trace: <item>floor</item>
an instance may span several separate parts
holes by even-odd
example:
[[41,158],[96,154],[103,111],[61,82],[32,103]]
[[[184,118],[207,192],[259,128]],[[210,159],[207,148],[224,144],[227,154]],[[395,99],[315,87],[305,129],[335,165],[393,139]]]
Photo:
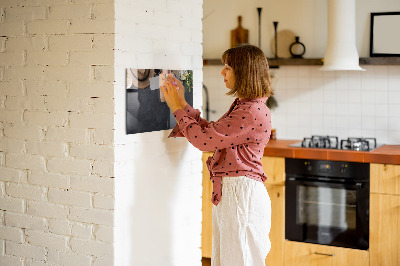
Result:
[[211,259],[209,258],[204,258],[203,256],[202,261],[202,266],[211,266]]

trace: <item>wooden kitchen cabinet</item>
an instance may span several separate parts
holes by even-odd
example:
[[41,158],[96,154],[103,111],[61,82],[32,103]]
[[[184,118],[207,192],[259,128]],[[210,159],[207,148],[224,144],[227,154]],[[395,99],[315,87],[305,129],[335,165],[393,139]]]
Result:
[[[284,171],[284,165],[285,159],[282,157],[263,157],[262,161],[264,168],[264,170],[268,178],[265,184],[266,187],[271,200],[272,210],[272,216],[270,238],[272,246],[270,251],[266,259],[266,265],[283,265],[284,221],[284,182],[285,178]],[[213,156],[211,152],[205,152],[203,155],[203,183],[202,206],[202,257],[210,258],[212,254],[212,205],[211,201],[212,189],[212,184],[210,181],[210,176],[206,165],[206,161],[209,156]]]
[[262,159],[263,168],[268,178],[265,183],[271,202],[271,228],[269,236],[271,243],[271,249],[266,258],[266,266],[270,266],[283,265],[284,236],[285,234],[285,187],[284,188],[285,180],[285,158],[281,157],[274,157],[264,156]]
[[382,164],[378,164],[370,163],[370,189],[371,193],[378,193],[396,195],[400,195],[400,165]]
[[394,195],[377,194],[373,193],[370,197],[370,256],[371,266],[377,266],[381,265],[390,266],[396,266],[400,265],[400,196]]
[[400,265],[400,183],[400,165],[378,164],[370,164],[371,172],[370,176],[371,182],[370,209],[370,266],[387,265]]
[[290,241],[286,240],[284,244],[285,248],[284,265],[287,266],[348,266],[364,266],[369,265],[369,255],[368,251],[353,249],[339,247],[320,245],[298,242]]
[[204,152],[202,157],[203,165],[203,179],[202,184],[203,188],[202,197],[202,230],[201,241],[202,257],[211,258],[212,252],[212,207],[213,205],[211,201],[212,191],[212,183],[210,180],[210,175],[207,167],[206,162],[209,156],[212,156],[213,153],[209,152]]
[[271,201],[271,228],[269,236],[271,243],[271,249],[268,254],[266,258],[266,266],[270,266],[283,265],[284,238],[285,232],[285,224],[284,219],[285,215],[284,210],[285,187],[283,186],[271,185],[265,184]]
[[263,165],[263,168],[268,178],[265,182],[265,184],[272,185],[285,185],[285,158],[282,157],[278,157],[264,156],[261,161]]

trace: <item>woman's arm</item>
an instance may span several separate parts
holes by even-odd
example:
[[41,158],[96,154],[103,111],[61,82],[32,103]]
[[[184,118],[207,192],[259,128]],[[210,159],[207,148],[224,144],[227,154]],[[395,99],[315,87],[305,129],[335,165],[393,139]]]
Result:
[[[206,120],[200,117],[200,111],[197,109],[195,109],[188,104],[187,104],[184,110],[187,115],[197,121],[199,125],[203,128],[208,126],[210,123],[214,123],[213,122],[209,122]],[[185,137],[180,130],[179,125],[180,124],[176,124],[176,125],[172,130],[169,136],[167,137]]]
[[258,127],[266,127],[262,123],[258,124],[250,110],[238,109],[231,112],[228,116],[221,118],[218,122],[210,123],[205,127],[201,127],[199,123],[188,115],[187,116],[183,110],[175,110],[174,115],[178,122],[180,131],[191,143],[194,146],[202,151],[211,151],[211,150],[228,148],[251,142],[257,142],[256,136],[259,131]]
[[256,119],[251,109],[243,107],[237,107],[233,104],[227,114],[217,121],[206,125],[202,125],[195,119],[187,114],[184,109],[180,105],[176,87],[172,83],[168,83],[165,87],[162,88],[165,95],[166,102],[172,111],[177,121],[180,132],[188,139],[191,144],[202,151],[209,151],[217,149],[221,149],[230,148],[235,149],[235,146],[246,145],[246,143],[252,142],[260,144],[261,140],[259,134],[260,130],[265,130],[268,126],[265,121]]
[[[181,82],[173,76],[168,76],[166,83],[164,88],[160,88],[164,94],[166,101],[172,112],[176,111],[176,108],[184,110],[186,114],[194,119],[203,127],[208,126],[210,122],[200,117],[200,111],[190,106],[186,101],[184,97],[185,89]],[[180,131],[178,123],[172,131],[169,137],[185,137]]]

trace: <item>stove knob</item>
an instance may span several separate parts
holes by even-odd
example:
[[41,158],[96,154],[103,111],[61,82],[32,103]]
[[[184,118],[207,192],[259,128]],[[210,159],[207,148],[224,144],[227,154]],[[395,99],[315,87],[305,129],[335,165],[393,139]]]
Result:
[[306,170],[310,172],[312,169],[311,163],[310,162],[306,162],[305,164],[306,166]]
[[342,164],[340,171],[341,174],[344,174],[345,173],[347,168],[347,164]]

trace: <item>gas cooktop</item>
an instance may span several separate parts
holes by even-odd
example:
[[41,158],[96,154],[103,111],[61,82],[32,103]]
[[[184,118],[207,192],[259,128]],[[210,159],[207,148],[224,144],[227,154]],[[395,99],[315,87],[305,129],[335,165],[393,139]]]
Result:
[[377,145],[376,138],[351,137],[339,141],[339,138],[336,136],[322,136],[314,135],[310,137],[305,137],[302,142],[295,143],[288,146],[294,147],[313,148],[334,149],[345,150],[366,151],[370,151],[382,145]]

